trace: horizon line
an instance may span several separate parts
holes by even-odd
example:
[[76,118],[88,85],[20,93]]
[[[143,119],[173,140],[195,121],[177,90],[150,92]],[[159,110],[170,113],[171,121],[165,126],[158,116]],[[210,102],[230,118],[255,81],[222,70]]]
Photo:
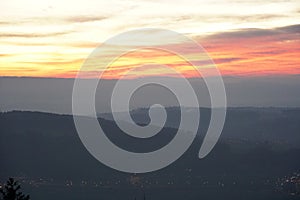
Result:
[[[117,78],[114,79],[110,78],[88,78],[68,77],[53,77],[25,76],[0,76],[0,79],[4,79],[8,78],[15,79],[53,79],[72,80],[78,79],[87,80],[99,79],[104,80],[121,80]],[[300,74],[300,73],[298,74],[267,74],[247,75],[221,75],[222,78],[251,78],[256,77],[254,78],[263,77],[286,77],[299,76]],[[143,77],[141,77],[127,78],[122,80],[132,80],[148,78],[166,78],[179,79],[182,77],[166,76],[147,76]],[[203,77],[188,77],[185,79],[203,79]],[[209,76],[212,77],[216,77],[214,76]]]

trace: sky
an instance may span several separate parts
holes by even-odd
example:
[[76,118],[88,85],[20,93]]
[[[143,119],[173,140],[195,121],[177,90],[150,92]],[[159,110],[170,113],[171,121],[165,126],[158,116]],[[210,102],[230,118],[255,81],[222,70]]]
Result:
[[[0,0],[0,76],[29,77],[74,78],[84,61],[93,50],[114,35],[133,29],[144,28],[163,28],[172,30],[190,37],[202,45],[213,60],[223,76],[240,76],[293,75],[300,74],[299,58],[300,54],[300,2],[296,0],[271,0],[261,1],[235,0],[231,1],[221,0],[184,0],[176,0],[172,1],[162,0],[115,0],[105,1],[93,0],[87,1],[55,0],[51,1],[39,0],[30,0],[26,1],[16,0]],[[160,61],[175,68],[188,77],[197,76],[188,71],[187,63],[176,55],[172,55],[162,51],[153,50],[149,51],[139,51],[128,54],[114,62],[109,70],[113,70],[105,78],[117,78],[128,70],[142,64],[145,60]],[[163,76],[170,75],[163,69],[164,68],[139,70],[133,77],[148,76]],[[178,48],[184,48],[184,44],[178,44]],[[97,77],[97,74],[91,73],[91,77]],[[118,50],[117,44],[111,48]],[[99,68],[105,67],[99,64]]]

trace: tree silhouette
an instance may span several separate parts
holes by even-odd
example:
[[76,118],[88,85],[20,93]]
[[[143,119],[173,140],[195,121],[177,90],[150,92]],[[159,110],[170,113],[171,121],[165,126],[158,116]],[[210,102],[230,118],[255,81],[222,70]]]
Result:
[[2,195],[1,200],[29,200],[30,198],[30,196],[28,195],[25,196],[22,192],[19,191],[21,188],[20,184],[12,178],[9,178],[9,179],[5,185],[3,186],[5,187],[0,189],[0,194]]

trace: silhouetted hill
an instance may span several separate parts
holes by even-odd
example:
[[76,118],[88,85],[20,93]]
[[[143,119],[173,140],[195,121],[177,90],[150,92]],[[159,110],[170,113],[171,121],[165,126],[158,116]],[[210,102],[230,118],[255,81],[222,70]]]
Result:
[[[200,130],[200,137],[195,140],[191,148],[177,161],[164,169],[151,173],[136,175],[118,172],[105,166],[92,157],[83,146],[76,132],[73,121],[72,116],[33,112],[16,112],[0,113],[0,181],[10,176],[27,177],[27,179],[39,180],[41,178],[66,184],[66,180],[71,180],[74,185],[82,185],[82,180],[87,180],[89,184],[101,182],[103,187],[116,188],[133,188],[137,187],[150,188],[180,188],[186,192],[190,192],[195,196],[200,192],[209,196],[215,190],[226,185],[226,190],[230,195],[238,191],[237,197],[245,196],[246,192],[253,191],[248,199],[255,198],[263,192],[267,192],[266,197],[271,198],[276,186],[276,181],[280,178],[300,170],[299,123],[300,109],[259,109],[229,109],[223,134],[221,139],[212,152],[206,158],[199,160],[197,156],[202,140],[201,131],[205,131],[205,123]],[[108,136],[113,142],[126,149],[137,152],[143,152],[160,148],[170,141],[176,132],[175,128],[165,128],[157,135],[149,140],[135,139],[123,133],[119,129],[113,121],[99,118],[99,122]],[[144,110],[137,110],[133,112],[134,119],[142,119],[141,114]],[[202,119],[209,119],[209,109],[202,113]],[[176,117],[176,108],[170,108],[169,112],[173,112],[173,118]],[[137,184],[133,183],[132,176],[137,178]],[[173,199],[179,199],[179,197],[174,193]],[[140,120],[139,123],[147,123],[147,120]],[[169,125],[173,123],[171,119]]]

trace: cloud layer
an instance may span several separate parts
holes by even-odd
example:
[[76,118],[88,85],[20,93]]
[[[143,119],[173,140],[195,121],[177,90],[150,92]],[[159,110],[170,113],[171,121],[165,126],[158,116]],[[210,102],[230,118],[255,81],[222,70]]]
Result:
[[[291,74],[300,74],[300,68],[298,59],[299,55],[300,4],[297,0],[285,1],[272,0],[264,1],[234,1],[216,0],[212,1],[194,0],[181,1],[177,0],[171,2],[166,0],[152,1],[145,0],[137,1],[129,1],[113,0],[108,2],[102,1],[63,1],[54,0],[50,2],[29,0],[25,2],[13,0],[1,2],[0,25],[0,64],[0,76],[26,76],[49,77],[74,77],[85,59],[93,49],[115,34],[134,28],[154,27],[171,29],[189,36],[200,43],[214,60],[224,75],[244,75]],[[156,61],[164,59],[165,64],[178,69],[185,75],[191,77],[195,75],[186,62],[171,55],[153,51],[148,53],[139,52],[129,55],[120,62],[115,63],[108,74],[107,78],[116,78],[131,68],[143,62],[144,59]],[[139,71],[135,76],[158,75],[171,75],[161,69],[148,69],[144,71]],[[178,44],[176,48],[180,48],[188,53],[189,49],[185,49],[185,44]],[[199,59],[198,64],[205,66],[205,61]],[[93,78],[93,69],[89,74]]]

